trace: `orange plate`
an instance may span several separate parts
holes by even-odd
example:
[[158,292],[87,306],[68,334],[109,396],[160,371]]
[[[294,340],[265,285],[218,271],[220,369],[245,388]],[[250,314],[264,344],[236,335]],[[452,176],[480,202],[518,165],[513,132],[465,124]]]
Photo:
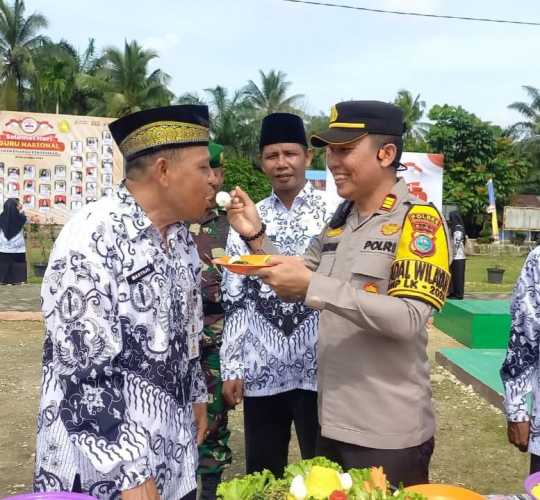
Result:
[[485,497],[475,492],[461,487],[441,484],[425,484],[421,485],[416,485],[405,488],[405,491],[408,491],[422,494],[430,500],[485,500]]
[[211,262],[215,264],[220,265],[237,274],[245,275],[255,270],[267,267],[271,267],[272,265],[265,262],[271,255],[240,255],[241,260],[248,262],[248,264],[229,264],[228,262],[231,257],[226,256],[215,259]]

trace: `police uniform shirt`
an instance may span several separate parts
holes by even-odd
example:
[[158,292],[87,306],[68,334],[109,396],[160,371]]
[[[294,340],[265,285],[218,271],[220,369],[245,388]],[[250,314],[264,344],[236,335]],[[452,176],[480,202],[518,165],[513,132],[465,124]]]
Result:
[[[305,263],[313,272],[305,300],[306,305],[320,310],[318,370],[319,414],[322,436],[365,447],[384,449],[401,449],[418,445],[433,437],[435,430],[435,421],[431,402],[430,367],[426,351],[427,339],[425,325],[433,310],[432,305],[413,298],[393,297],[386,294],[391,280],[391,271],[405,218],[412,204],[419,202],[408,193],[405,181],[399,180],[383,206],[370,217],[361,218],[354,207],[341,228],[334,229],[326,228],[310,247],[305,256]],[[442,240],[435,243],[446,252],[448,242],[443,233]],[[449,278],[446,274],[438,285],[447,286]],[[265,241],[264,250],[271,252],[269,244]],[[433,278],[425,267],[427,281]],[[437,289],[436,294],[444,295],[444,291]]]

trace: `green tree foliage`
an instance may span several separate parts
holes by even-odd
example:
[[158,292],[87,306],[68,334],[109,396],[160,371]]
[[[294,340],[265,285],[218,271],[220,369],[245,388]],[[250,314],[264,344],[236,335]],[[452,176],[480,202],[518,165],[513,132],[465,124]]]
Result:
[[429,113],[429,118],[434,122],[426,135],[426,139],[432,151],[443,153],[445,158],[443,197],[445,203],[456,204],[467,217],[470,230],[475,231],[470,225],[479,225],[485,217],[485,212],[488,201],[486,182],[493,177],[498,204],[504,205],[527,173],[529,163],[514,155],[510,140],[502,135],[501,129],[481,120],[461,107],[445,106],[434,106]]
[[299,102],[304,96],[299,94],[288,96],[288,91],[292,83],[286,80],[287,76],[284,72],[272,70],[265,74],[261,69],[259,72],[261,82],[258,86],[253,80],[249,80],[243,91],[247,101],[255,110],[259,119],[271,113],[278,112],[289,112],[298,113],[297,107]]
[[23,0],[14,0],[13,5],[4,0],[0,0],[0,80],[2,85],[0,97],[0,102],[3,109],[14,110],[22,110],[25,90],[33,77],[35,70],[34,66],[33,53],[47,38],[40,34],[41,30],[47,27],[48,23],[45,17],[39,13],[35,13],[25,16],[25,4]]
[[159,68],[150,73],[148,67],[150,61],[157,57],[156,51],[143,49],[137,41],[127,42],[126,40],[123,51],[113,47],[105,49],[103,60],[103,67],[98,70],[94,76],[88,75],[81,79],[82,87],[91,91],[96,92],[103,97],[91,99],[92,105],[91,114],[98,116],[108,116],[119,117],[141,110],[170,104],[174,96],[168,88],[170,77]]
[[425,101],[420,99],[420,93],[415,98],[410,91],[401,89],[393,103],[403,110],[406,129],[404,137],[404,147],[405,151],[414,151],[421,152],[426,150],[425,145],[425,135],[429,129],[429,124],[421,121],[424,115],[426,105]]
[[239,186],[248,193],[253,200],[257,202],[266,197],[271,193],[271,186],[266,176],[258,169],[254,165],[250,160],[233,156],[228,158],[226,153],[225,166],[225,176],[223,189],[229,191]]
[[531,86],[523,86],[524,89],[528,95],[530,102],[515,102],[509,105],[509,108],[514,110],[521,114],[523,119],[510,127],[508,131],[509,135],[517,141],[514,146],[517,155],[518,153],[531,161],[532,165],[521,189],[522,192],[535,194],[540,192],[540,90]]
[[[309,144],[309,138],[315,133],[320,132],[328,128],[329,122],[329,116],[322,113],[321,114],[308,117],[306,127],[306,132]],[[326,151],[324,148],[313,148],[313,159],[311,168],[315,170],[325,170],[326,166],[326,159],[325,161]]]

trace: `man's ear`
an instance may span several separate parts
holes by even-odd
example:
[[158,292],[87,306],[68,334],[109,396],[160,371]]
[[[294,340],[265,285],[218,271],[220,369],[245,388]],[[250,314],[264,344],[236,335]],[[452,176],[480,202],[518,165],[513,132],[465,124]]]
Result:
[[158,183],[164,187],[167,187],[169,184],[170,164],[165,157],[160,156],[156,158],[150,170],[152,175]]
[[393,164],[397,154],[397,148],[395,144],[391,143],[387,143],[382,145],[379,149],[377,153],[377,157],[381,163],[382,168],[387,168]]

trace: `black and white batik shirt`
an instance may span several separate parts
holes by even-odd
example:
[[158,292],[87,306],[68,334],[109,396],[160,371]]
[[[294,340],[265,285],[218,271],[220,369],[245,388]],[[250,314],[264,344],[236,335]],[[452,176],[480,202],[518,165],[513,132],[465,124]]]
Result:
[[[295,389],[316,390],[316,374],[317,370],[316,353],[319,313],[300,302],[285,302],[279,299],[270,287],[257,278],[244,276],[225,271],[222,282],[222,290],[225,312],[225,321],[221,351],[221,373],[224,380],[243,379],[245,396],[268,396]],[[308,181],[295,199],[290,210],[285,207],[278,197],[274,194],[258,203],[257,208],[263,222],[267,225],[266,234],[282,254],[302,256],[313,238],[319,235],[329,218],[325,193],[314,189]],[[244,255],[250,253],[246,245],[232,228],[229,234],[226,255]]]
[[114,194],[84,208],[65,225],[54,246],[42,287],[42,303],[45,325],[42,389],[39,413],[34,486],[36,491],[70,490],[78,474],[84,492],[102,499],[119,498],[120,490],[131,489],[153,476],[162,499],[179,499],[196,488],[197,452],[192,403],[207,401],[206,388],[198,357],[198,343],[202,328],[202,306],[199,287],[201,270],[197,251],[186,227],[180,224],[169,226],[165,241],[122,183]]
[[[539,349],[540,341],[540,247],[536,247],[529,255],[522,269],[521,274],[515,286],[511,306],[511,326],[509,343],[506,357],[501,370],[501,375],[505,392],[505,410],[507,419],[512,422],[531,421],[529,444],[529,452],[536,455],[540,455],[540,357]],[[532,411],[530,411],[527,399],[528,394],[532,396]]]

